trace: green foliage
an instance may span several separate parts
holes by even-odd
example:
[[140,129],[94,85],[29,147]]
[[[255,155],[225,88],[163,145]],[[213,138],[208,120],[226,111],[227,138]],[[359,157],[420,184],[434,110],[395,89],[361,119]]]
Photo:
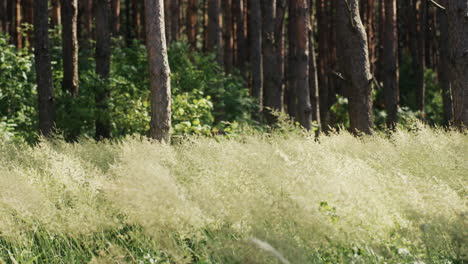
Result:
[[[94,137],[95,121],[98,118],[110,120],[113,138],[136,134],[146,135],[149,131],[150,91],[147,57],[145,46],[137,41],[126,47],[120,39],[116,39],[112,48],[111,72],[109,81],[101,80],[95,73],[95,63],[93,51],[85,47],[79,50],[79,76],[80,88],[78,98],[73,98],[62,86],[63,77],[61,40],[59,30],[50,31],[52,49],[51,53],[55,93],[56,117],[56,129],[68,139],[75,139],[81,136]],[[172,74],[173,116],[173,134],[178,135],[191,134],[210,135],[221,132],[228,133],[233,130],[230,124],[251,122],[250,114],[256,106],[249,96],[243,80],[238,73],[227,75],[222,72],[212,55],[206,56],[197,53],[189,52],[187,45],[176,42],[171,48],[169,53]],[[10,124],[8,131],[24,138],[29,142],[35,141],[38,121],[36,104],[35,73],[33,56],[28,49],[19,50],[8,44],[6,38],[0,36],[0,113],[6,117],[6,123]],[[103,111],[96,108],[95,98],[97,91],[110,90],[110,97],[105,103],[108,109]]]
[[0,35],[0,114],[3,123],[0,136],[7,130],[9,134],[13,133],[29,141],[34,139],[37,136],[29,131],[35,131],[37,126],[37,115],[36,111],[37,97],[35,86],[35,78],[34,71],[33,56],[25,50],[18,50],[13,46],[8,44],[7,38]]
[[72,144],[57,140],[44,141],[36,146],[0,141],[0,249],[0,262],[19,263],[278,263],[280,256],[292,263],[437,263],[465,263],[467,259],[466,201],[468,136],[457,131],[435,130],[419,124],[416,131],[397,130],[389,139],[385,134],[357,138],[345,132],[323,136],[318,139],[294,132],[254,133],[230,139],[223,137],[191,137],[173,146],[132,138],[112,143],[87,140]]

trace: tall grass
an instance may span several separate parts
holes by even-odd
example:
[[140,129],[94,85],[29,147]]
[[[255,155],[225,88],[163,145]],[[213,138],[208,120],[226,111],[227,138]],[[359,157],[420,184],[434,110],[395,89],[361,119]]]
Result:
[[0,142],[0,263],[394,263],[462,263],[468,261],[467,195],[468,167],[468,138],[466,134],[421,127],[416,131],[398,131],[390,136],[380,135],[357,138],[345,133],[321,137],[318,141],[303,135],[251,135],[230,139],[190,138],[177,145],[169,146],[132,138],[119,143],[99,143],[84,139],[79,145],[50,140],[33,147],[16,143]]

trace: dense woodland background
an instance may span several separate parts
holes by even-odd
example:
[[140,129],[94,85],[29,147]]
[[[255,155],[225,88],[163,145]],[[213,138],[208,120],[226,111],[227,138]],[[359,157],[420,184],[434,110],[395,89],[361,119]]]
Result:
[[467,0],[360,0],[167,0],[163,1],[121,0],[0,0],[0,135],[34,141],[38,134],[51,135],[55,130],[71,141],[81,136],[101,138],[119,137],[137,133],[168,141],[169,135],[234,133],[247,126],[262,130],[278,124],[278,112],[285,112],[305,129],[318,132],[346,128],[354,132],[372,133],[373,130],[406,126],[415,118],[434,125],[466,125],[468,121],[468,63],[466,51],[468,46]]

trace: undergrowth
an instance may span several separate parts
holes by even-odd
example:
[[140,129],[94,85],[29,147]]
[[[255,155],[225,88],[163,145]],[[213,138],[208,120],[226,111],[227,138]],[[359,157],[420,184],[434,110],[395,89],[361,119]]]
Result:
[[59,140],[45,141],[35,146],[3,141],[0,145],[0,263],[346,263],[464,263],[468,260],[467,221],[468,139],[465,133],[420,127],[412,130],[357,138],[344,132],[316,138],[299,133],[240,135],[232,139],[190,137],[170,146],[130,137],[120,142],[96,142],[87,139],[74,144]]

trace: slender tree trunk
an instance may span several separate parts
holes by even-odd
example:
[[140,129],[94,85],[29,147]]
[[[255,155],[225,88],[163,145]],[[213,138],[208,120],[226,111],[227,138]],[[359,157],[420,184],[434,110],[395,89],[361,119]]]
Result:
[[337,0],[336,8],[337,30],[337,49],[340,69],[343,71],[343,75],[346,80],[348,88],[347,96],[349,100],[349,106],[350,128],[353,133],[363,132],[368,134],[372,133],[373,126],[372,113],[372,102],[371,97],[372,89],[371,84],[372,76],[370,72],[370,67],[366,32],[360,18],[358,0]]
[[78,43],[77,31],[78,15],[78,0],[62,0],[62,12],[63,22],[62,37],[63,59],[63,67],[64,71],[63,86],[64,90],[69,91],[72,96],[75,97],[78,95]]
[[[23,23],[27,23],[29,25],[33,25],[33,16],[34,18],[33,11],[34,13],[33,9],[34,1],[32,0],[23,0],[22,2],[24,14],[24,19]],[[26,35],[26,39],[30,48],[33,42],[33,32],[32,32],[29,30],[28,29],[25,33]],[[1,13],[0,15],[1,17]]]
[[202,6],[203,7],[202,14],[203,39],[202,51],[206,53],[207,51],[208,53],[208,25],[209,21],[208,14],[208,0],[201,0],[203,1]]
[[236,47],[235,64],[242,72],[247,60],[247,41],[246,36],[244,19],[246,10],[244,8],[244,2],[247,0],[233,0],[232,4],[233,6],[233,15],[235,26],[236,32],[235,30],[236,40]]
[[187,13],[187,20],[186,18],[187,24],[186,22],[188,40],[190,47],[190,51],[195,51],[197,48],[198,23],[198,0],[188,0]]
[[[261,0],[263,20],[262,18],[263,56],[264,82],[264,89],[263,94],[264,106],[272,110],[279,111],[283,111],[283,93],[281,67],[278,54],[279,50],[279,42],[275,31],[276,21],[276,0]],[[272,123],[276,120],[269,114],[267,109],[267,118],[270,123]]]
[[310,95],[310,99],[312,110],[312,121],[316,122],[319,127],[316,134],[320,134],[320,126],[321,122],[320,117],[320,111],[319,92],[317,66],[316,61],[315,48],[314,29],[313,24],[314,26],[314,21],[311,10],[313,6],[313,0],[309,0],[309,14],[311,14],[310,19],[310,25],[308,34],[309,42],[309,79]]
[[450,54],[450,46],[448,41],[449,37],[448,27],[447,20],[447,14],[443,10],[438,10],[438,17],[440,33],[439,40],[439,54],[438,75],[439,82],[442,89],[443,106],[444,120],[445,125],[450,125],[453,120],[453,113],[452,94],[451,90],[450,69],[450,62],[449,58]]
[[82,0],[78,2],[80,3],[78,4],[83,4],[83,17],[82,15],[83,21],[84,32],[83,36],[85,40],[87,40],[85,43],[90,41],[93,37],[93,0]]
[[447,0],[446,9],[447,7],[447,17],[450,49],[449,56],[450,61],[451,83],[453,96],[454,122],[456,126],[467,128],[468,126],[468,16],[468,0]]
[[387,111],[387,116],[386,123],[388,128],[395,129],[397,123],[399,102],[398,53],[397,12],[396,0],[385,0],[385,31],[383,47],[384,52],[383,56],[384,68],[383,85],[384,83],[384,95],[385,107]]
[[225,70],[228,74],[232,71],[233,63],[233,54],[234,56],[233,47],[233,32],[232,9],[232,0],[223,0],[222,2],[224,15],[223,20],[223,35],[224,43],[223,41],[224,47],[224,64]]
[[181,6],[180,0],[171,0],[170,3],[171,17],[170,15],[171,21],[171,41],[173,42],[178,40],[179,39],[179,35],[180,27],[179,22],[180,4]]
[[23,43],[22,39],[21,26],[22,21],[21,10],[21,0],[14,0],[14,16],[15,18],[13,30],[14,34],[13,35],[14,39],[14,43],[18,49],[24,48],[23,47]]
[[111,127],[110,123],[108,101],[110,96],[110,92],[108,82],[110,71],[111,47],[111,28],[110,21],[111,19],[110,0],[96,0],[96,58],[96,72],[101,80],[95,92],[95,98],[97,111],[96,122],[96,139],[110,138],[111,134]]
[[142,39],[142,35],[141,18],[140,6],[139,4],[140,0],[132,0],[132,7],[133,13],[132,11],[133,17],[133,23],[134,27],[135,35],[136,38],[141,40]]
[[61,26],[61,5],[60,0],[52,0],[52,28]]
[[263,66],[262,43],[262,17],[260,1],[249,0],[249,5],[250,13],[249,17],[250,51],[250,57],[252,76],[252,96],[257,99],[260,106],[262,106],[263,98]]
[[111,0],[112,18],[112,30],[113,36],[118,36],[120,33],[120,28],[121,26],[120,21],[120,17],[121,7],[120,0]]
[[34,0],[34,22],[35,44],[35,60],[39,108],[39,125],[40,133],[45,136],[51,136],[54,125],[54,102],[53,85],[49,45],[48,30],[49,27],[48,22],[48,0]]
[[320,117],[322,130],[326,132],[331,124],[331,116],[330,109],[335,99],[334,81],[331,76],[332,71],[334,64],[334,44],[331,42],[334,34],[334,28],[332,18],[333,9],[330,2],[326,0],[316,0],[317,19],[318,31],[318,52],[317,61],[319,84]]
[[297,118],[299,122],[305,129],[310,130],[311,128],[312,114],[312,107],[310,102],[309,73],[309,32],[310,28],[309,24],[310,20],[310,16],[308,8],[307,0],[290,0],[290,15],[292,27],[289,28],[294,28],[294,32],[291,36],[290,41],[290,45],[295,43],[294,55],[297,57],[289,68],[296,72],[295,76],[295,87],[297,98]]
[[146,29],[149,67],[151,86],[151,110],[150,137],[161,142],[170,143],[171,117],[171,97],[170,74],[165,36],[164,13],[164,7],[163,0],[145,0],[146,6]]
[[219,65],[224,65],[223,56],[222,35],[220,14],[221,14],[220,4],[220,0],[208,0],[208,21],[207,44],[207,50],[212,52],[216,52],[217,61]]
[[289,7],[288,36],[288,56],[287,79],[287,87],[285,91],[286,102],[287,106],[287,112],[291,118],[298,119],[298,112],[297,114],[298,106],[297,83],[297,66],[298,62],[297,45],[297,39],[296,35],[298,34],[297,29],[297,12],[296,8],[290,0]]
[[7,32],[6,27],[7,29],[6,23],[7,25],[7,0],[0,0],[0,32],[4,33]]
[[164,4],[165,24],[165,30],[167,45],[169,46],[171,42],[172,44],[171,33],[171,8],[170,10],[171,4],[171,0],[164,0]]
[[414,67],[416,78],[416,109],[424,114],[425,102],[425,94],[426,88],[424,79],[425,65],[425,56],[426,52],[425,47],[426,34],[427,10],[427,0],[419,0],[419,4],[416,5],[417,22],[416,23],[417,28],[416,32],[417,39],[414,62]]

